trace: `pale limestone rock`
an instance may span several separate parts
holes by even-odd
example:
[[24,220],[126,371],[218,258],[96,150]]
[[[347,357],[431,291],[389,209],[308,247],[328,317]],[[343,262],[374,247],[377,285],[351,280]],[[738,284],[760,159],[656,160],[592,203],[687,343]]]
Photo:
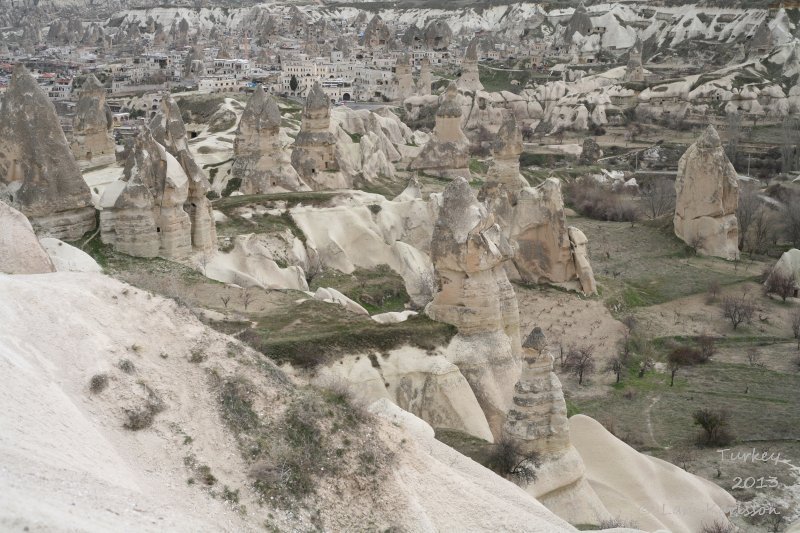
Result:
[[73,120],[72,140],[70,146],[77,162],[82,168],[114,163],[116,159],[115,154],[115,144],[111,134],[112,120],[111,112],[106,103],[106,89],[93,74],[89,74],[80,89],[80,94]]
[[679,238],[696,249],[698,253],[733,260],[739,258],[738,241],[738,223],[736,218],[739,196],[739,190],[737,173],[726,155],[718,134],[713,126],[709,126],[703,135],[684,153],[679,162],[675,186],[677,198],[674,220],[675,233]]
[[162,97],[160,110],[152,119],[150,125],[154,139],[163,146],[178,161],[188,180],[188,193],[185,201],[184,208],[189,215],[191,223],[191,244],[194,250],[202,252],[208,252],[217,249],[216,229],[212,212],[211,204],[206,195],[210,187],[206,174],[195,161],[188,147],[188,136],[177,104],[169,93],[165,92]]
[[570,441],[567,409],[560,382],[553,370],[554,358],[548,349],[544,333],[538,327],[533,329],[522,346],[523,370],[514,388],[513,402],[503,429],[505,436],[513,440],[526,452],[535,452],[539,454],[543,464],[537,471],[537,479],[526,489],[555,513],[572,522],[597,524],[611,516],[585,478],[585,466]]
[[484,87],[479,78],[478,59],[478,40],[476,36],[469,44],[465,52],[461,65],[461,74],[457,81],[457,86],[459,90],[472,92],[477,91],[482,91]]
[[291,163],[289,154],[282,142],[280,134],[281,114],[276,101],[259,86],[252,95],[242,115],[236,133],[234,145],[234,160],[231,170],[232,177],[241,179],[240,190],[246,194],[263,194],[309,190],[308,186],[302,181]]
[[624,77],[624,81],[629,82],[643,82],[645,78],[644,73],[642,57],[643,51],[643,44],[638,34],[634,45],[629,52],[629,58]]
[[458,93],[455,83],[451,82],[442,100],[436,113],[436,125],[430,140],[423,148],[420,153],[409,165],[409,170],[419,170],[432,175],[449,178],[470,176],[469,167],[469,142],[461,128],[462,110],[458,102]]
[[389,351],[386,355],[379,356],[374,364],[370,358],[363,355],[349,355],[320,371],[323,380],[331,376],[342,379],[353,385],[366,402],[370,403],[384,398],[421,418],[436,428],[456,430],[492,442],[494,438],[480,406],[467,381],[457,366],[439,354],[431,355],[417,348],[406,346]]
[[365,308],[336,289],[328,287],[328,288],[319,287],[313,294],[313,299],[340,305],[352,313],[369,316],[368,312]]
[[148,128],[144,125],[140,130],[131,153],[127,159],[122,179],[107,186],[101,198],[101,239],[117,250],[132,256],[145,257],[183,258],[191,254],[192,228],[190,217],[183,208],[188,196],[190,180],[178,161],[161,145],[155,141]]
[[603,156],[603,152],[595,140],[590,137],[586,137],[583,142],[581,154],[579,158],[579,164],[584,165],[595,165],[599,159]]
[[363,44],[366,49],[370,50],[387,48],[386,47],[392,39],[392,33],[385,22],[380,16],[376,14],[367,25],[364,32]]
[[393,90],[393,98],[402,102],[406,98],[413,95],[414,91],[414,84],[411,69],[411,62],[410,57],[407,53],[403,53],[397,58],[394,71]]
[[0,107],[0,199],[23,213],[28,219],[38,234],[69,240],[76,240],[95,227],[95,211],[92,206],[91,195],[64,135],[53,105],[30,74],[22,65],[17,65]]
[[300,132],[295,140],[291,160],[302,181],[314,190],[348,188],[353,184],[339,172],[340,168],[336,155],[336,136],[330,130],[330,101],[317,81],[309,92],[303,114]]
[[511,191],[517,191],[523,187],[528,186],[527,182],[520,173],[519,157],[523,150],[522,136],[514,115],[509,113],[497,133],[492,146],[492,160],[487,173],[487,180],[503,184]]
[[47,237],[39,240],[42,246],[52,261],[57,272],[102,272],[102,269],[96,261],[88,254],[78,248],[56,239]]
[[429,59],[426,57],[421,61],[419,78],[417,82],[416,93],[421,96],[430,95],[433,81],[432,77],[431,64]]
[[517,380],[520,370],[518,360],[520,352],[519,315],[516,297],[504,269],[504,264],[511,254],[510,246],[494,218],[478,200],[464,178],[457,178],[444,191],[431,242],[431,256],[440,284],[440,289],[425,311],[433,319],[455,325],[459,332],[447,348],[448,359],[456,364],[470,383],[495,435],[499,435],[511,400],[511,390],[508,384]]
[[0,200],[0,273],[11,274],[36,274],[54,272],[57,271],[50,258],[39,242],[30,223],[24,215]]

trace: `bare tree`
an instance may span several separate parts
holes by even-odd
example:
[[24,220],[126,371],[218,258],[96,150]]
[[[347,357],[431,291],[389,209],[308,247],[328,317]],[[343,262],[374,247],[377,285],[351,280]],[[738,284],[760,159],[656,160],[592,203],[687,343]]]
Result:
[[793,295],[797,287],[795,278],[793,274],[788,275],[785,273],[774,268],[769,276],[768,276],[764,286],[765,293],[770,294],[774,294],[778,296],[785,302],[787,298]]
[[761,359],[759,351],[754,347],[748,348],[747,355],[748,364],[752,367],[764,367],[760,360]]
[[712,280],[708,286],[708,303],[714,303],[717,299],[721,289],[720,281],[716,280]]
[[242,303],[245,311],[247,311],[249,304],[252,303],[254,296],[250,287],[245,287],[242,292]]
[[800,352],[800,309],[797,309],[792,312],[791,319],[791,326],[794,338],[798,341],[797,348]]
[[625,368],[625,364],[623,362],[622,356],[618,356],[611,359],[608,363],[606,367],[606,371],[613,372],[616,377],[616,383],[620,382],[622,372]]
[[795,247],[800,247],[800,200],[795,200],[787,203],[787,205],[782,214],[784,230],[784,238]]
[[746,322],[751,322],[755,309],[753,302],[745,293],[741,297],[729,296],[725,297],[722,304],[724,317],[730,320],[735,331],[741,323]]
[[728,431],[729,416],[727,411],[718,410],[714,410],[706,408],[701,408],[693,413],[694,424],[699,426],[704,430],[699,439],[699,444],[707,446],[714,446],[727,444],[732,441],[732,436]]
[[750,185],[742,188],[739,195],[739,202],[736,215],[739,231],[739,249],[744,250],[745,239],[747,235],[753,220],[757,212],[761,206],[761,201],[754,186]]
[[782,137],[783,143],[781,149],[782,161],[782,172],[787,173],[798,169],[800,158],[800,150],[797,149],[800,144],[800,121],[795,117],[787,115],[784,119],[782,125]]
[[650,357],[645,357],[640,363],[638,375],[639,378],[643,378],[646,372],[652,370],[655,366],[655,361]]
[[671,379],[670,384],[671,388],[674,384],[674,378],[680,368],[693,365],[698,362],[701,356],[698,350],[686,346],[673,349],[668,356],[667,365],[670,371],[670,375]]
[[593,344],[579,347],[575,346],[571,347],[567,355],[565,365],[566,369],[577,377],[579,381],[580,386],[585,375],[595,371],[594,348]]
[[658,178],[651,181],[641,189],[641,197],[644,201],[647,214],[651,220],[660,217],[669,213],[674,212],[676,199],[675,185],[671,180],[664,178]]
[[705,334],[698,337],[696,341],[699,349],[699,362],[704,363],[709,361],[712,356],[716,353],[716,341],[714,337]]
[[769,250],[770,246],[776,244],[779,236],[780,222],[776,214],[772,209],[763,206],[756,211],[753,218],[749,233],[746,237],[745,244],[749,253],[764,254]]
[[494,471],[506,478],[516,481],[521,485],[526,486],[537,479],[536,470],[542,464],[540,456],[536,451],[523,450],[517,442],[504,435],[493,446],[488,459],[488,466]]
[[741,124],[742,120],[740,114],[737,112],[728,115],[728,143],[726,147],[726,152],[728,157],[735,166],[738,158],[738,148],[741,135]]
[[225,310],[227,310],[229,301],[230,301],[231,297],[230,295],[225,295],[227,296],[220,296],[220,298],[224,306]]

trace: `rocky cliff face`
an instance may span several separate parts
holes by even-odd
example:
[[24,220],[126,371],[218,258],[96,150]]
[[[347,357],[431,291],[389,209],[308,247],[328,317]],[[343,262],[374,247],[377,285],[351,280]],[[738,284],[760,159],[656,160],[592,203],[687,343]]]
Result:
[[115,144],[111,134],[112,120],[111,113],[106,103],[106,89],[92,73],[86,79],[80,90],[80,95],[73,120],[72,140],[70,147],[78,163],[82,167],[96,166],[114,163],[115,159]]
[[60,126],[54,107],[25,68],[19,65],[15,69],[0,109],[0,198],[21,211],[30,221],[37,233],[74,241],[95,227],[95,211],[91,203],[91,195]]
[[233,177],[241,179],[240,190],[246,194],[257,194],[309,190],[308,186],[302,181],[291,163],[289,155],[280,136],[281,114],[276,101],[259,86],[249,101],[240,120],[234,145],[234,161],[231,171]]
[[193,248],[198,251],[207,251],[216,250],[217,246],[216,230],[210,202],[206,196],[210,185],[204,172],[195,161],[188,147],[188,136],[177,104],[169,93],[164,93],[159,111],[149,124],[154,139],[165,148],[177,161],[188,179],[188,191],[184,206],[184,210],[188,213],[191,223],[191,243]]
[[518,359],[520,353],[519,314],[516,297],[503,266],[510,255],[511,249],[501,230],[483,204],[479,202],[465,179],[457,178],[444,191],[431,242],[431,256],[441,288],[425,311],[432,319],[456,325],[459,332],[448,347],[448,359],[456,365],[469,382],[485,414],[493,433],[499,436],[511,399],[511,389],[508,384],[517,380],[520,371]]
[[702,254],[732,260],[739,258],[738,241],[738,223],[736,217],[739,194],[737,173],[726,155],[718,134],[713,126],[709,126],[703,135],[686,152],[679,161],[675,187],[677,196],[674,220],[675,233],[681,239]]

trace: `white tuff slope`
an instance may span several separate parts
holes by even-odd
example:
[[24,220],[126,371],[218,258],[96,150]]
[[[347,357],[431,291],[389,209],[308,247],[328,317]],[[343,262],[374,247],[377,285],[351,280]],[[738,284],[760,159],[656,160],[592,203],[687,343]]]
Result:
[[[89,531],[128,530],[147,531],[260,530],[268,508],[250,504],[245,514],[234,513],[221,499],[213,499],[203,490],[185,483],[190,474],[181,459],[191,450],[212,467],[220,482],[245,489],[245,466],[232,436],[225,430],[217,410],[217,398],[208,385],[208,366],[222,372],[248,371],[264,387],[292,387],[263,380],[258,371],[228,356],[232,339],[208,329],[175,302],[152,295],[99,274],[57,273],[42,275],[0,276],[0,371],[6,379],[0,391],[0,461],[3,467],[0,483],[0,529],[84,530]],[[432,438],[430,430],[409,432],[381,423],[376,436],[387,443],[394,455],[393,473],[380,484],[374,508],[382,521],[413,531],[440,531],[455,525],[460,532],[496,529],[550,533],[575,531],[516,486],[500,478]],[[135,432],[122,429],[123,409],[141,399],[141,380],[160,394],[166,406],[151,428]],[[87,386],[92,375],[107,372],[111,379],[104,393],[91,394]],[[198,342],[202,342],[208,362],[201,365],[187,361]],[[133,375],[122,374],[115,366],[122,357],[132,360],[137,368]],[[363,516],[363,510],[343,505],[331,512],[339,519],[343,515]],[[188,446],[183,439],[187,434],[195,439]]]

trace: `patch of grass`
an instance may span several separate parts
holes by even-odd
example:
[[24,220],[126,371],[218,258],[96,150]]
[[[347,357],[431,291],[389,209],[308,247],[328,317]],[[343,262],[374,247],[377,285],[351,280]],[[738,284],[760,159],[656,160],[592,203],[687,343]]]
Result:
[[474,158],[471,158],[469,164],[469,169],[472,174],[485,175],[488,170],[488,163]]
[[222,381],[219,392],[219,399],[223,419],[230,428],[236,432],[245,432],[254,430],[258,427],[259,419],[253,408],[252,397],[254,393],[254,385],[244,377],[238,376]]
[[368,317],[351,313],[344,310],[332,310],[330,304],[314,300],[310,300],[286,310],[280,315],[271,314],[260,318],[257,327],[242,334],[240,338],[279,364],[288,362],[297,367],[312,368],[329,362],[344,354],[375,351],[382,353],[404,345],[416,346],[425,350],[433,350],[448,343],[456,331],[453,326],[433,321],[423,315],[412,316],[407,321],[394,324],[379,324]]
[[221,194],[222,198],[226,198],[230,197],[233,192],[238,191],[241,185],[241,178],[235,177],[231,177],[226,184],[224,189]]
[[372,314],[391,311],[402,311],[410,301],[403,279],[386,265],[381,265],[373,269],[356,269],[351,275],[332,270],[326,271],[314,277],[310,286],[311,291],[321,287],[330,287],[336,289],[363,306]]

